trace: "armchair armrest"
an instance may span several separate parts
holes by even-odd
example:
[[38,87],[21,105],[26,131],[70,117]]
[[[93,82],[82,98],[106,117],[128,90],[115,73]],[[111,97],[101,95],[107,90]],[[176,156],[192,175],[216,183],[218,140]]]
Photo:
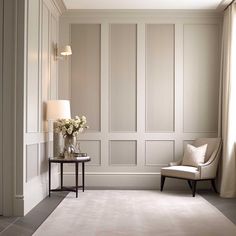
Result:
[[213,162],[206,164],[208,163],[200,164],[198,165],[198,169],[200,173],[200,178],[203,179],[212,179],[216,177],[216,172],[218,164],[218,160],[216,158]]
[[177,160],[179,161],[171,162],[170,161],[169,166],[176,166],[181,165],[182,160]]
[[200,178],[203,179],[212,179],[216,177],[216,174],[218,166],[219,159],[221,151],[221,143],[219,147],[214,153],[213,151],[213,153],[209,160],[205,163],[201,164],[198,165],[198,169],[200,173]]

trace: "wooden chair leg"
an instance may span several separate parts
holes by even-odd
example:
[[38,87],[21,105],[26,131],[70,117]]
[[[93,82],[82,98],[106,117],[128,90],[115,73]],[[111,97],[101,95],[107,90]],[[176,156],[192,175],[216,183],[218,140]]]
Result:
[[161,175],[161,191],[163,191],[164,184],[165,180],[165,176]]
[[191,181],[189,180],[187,180],[189,186],[192,191],[192,188]]
[[194,180],[192,182],[192,196],[195,197],[196,189],[197,182],[198,181]]
[[216,194],[217,192],[218,194],[217,189],[215,183],[215,179],[212,179],[211,182],[213,188]]

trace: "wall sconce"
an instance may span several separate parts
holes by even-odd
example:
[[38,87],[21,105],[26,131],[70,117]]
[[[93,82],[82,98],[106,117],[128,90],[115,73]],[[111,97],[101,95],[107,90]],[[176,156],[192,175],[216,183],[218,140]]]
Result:
[[[72,55],[72,53],[71,46],[69,45],[64,46],[61,51],[59,56],[59,50],[57,44],[55,44],[54,50],[54,54],[55,60],[62,59],[65,57],[67,58],[67,56]],[[61,55],[63,56],[60,56]]]

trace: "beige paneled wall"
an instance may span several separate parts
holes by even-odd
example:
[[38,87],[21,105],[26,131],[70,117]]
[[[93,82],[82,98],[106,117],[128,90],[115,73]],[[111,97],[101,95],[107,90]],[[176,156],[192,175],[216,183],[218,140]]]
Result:
[[110,24],[109,51],[109,97],[110,103],[109,110],[110,126],[109,128],[111,132],[134,132],[137,130],[136,125],[136,74],[137,43],[136,45],[137,37],[137,25],[133,24]]
[[[51,0],[27,0],[26,25],[26,38],[27,42],[26,55],[26,71],[25,86],[26,90],[25,97],[25,115],[26,119],[25,123],[24,164],[23,168],[24,172],[24,192],[24,215],[48,195],[48,167],[47,159],[50,154],[52,149],[48,142],[51,138],[48,133],[48,123],[46,120],[46,101],[50,99],[57,99],[58,64],[54,56],[54,49],[58,41],[59,14],[56,9]],[[53,171],[53,183],[56,187],[58,184],[58,170],[56,165]]]
[[162,24],[148,24],[146,27],[146,132],[170,132],[174,131],[174,25]]
[[38,108],[39,102],[38,103],[39,93],[38,87],[39,83],[39,59],[40,61],[39,54],[40,36],[39,32],[40,8],[40,4],[39,0],[32,0],[28,2],[28,21],[27,28],[28,32],[27,45],[27,98],[26,96],[27,102],[27,114],[27,132],[38,132],[39,116],[39,106]]
[[100,24],[86,24],[78,25],[74,24],[76,25],[71,25],[71,42],[73,50],[71,65],[71,99],[72,115],[85,114],[90,121],[90,131],[96,132],[100,132],[100,57],[101,53],[100,44],[101,32],[101,28]]
[[217,116],[218,112],[219,80],[215,79],[219,77],[220,70],[218,65],[219,61],[220,48],[219,47],[219,28],[215,25],[208,25],[190,24],[184,26],[184,100],[184,132],[217,132],[218,120]]
[[[171,161],[179,159],[183,153],[184,145],[198,137],[217,137],[218,96],[219,80],[219,58],[221,17],[214,13],[197,12],[193,13],[183,12],[139,12],[135,13],[109,12],[68,12],[60,19],[60,41],[64,43],[71,43],[73,54],[68,63],[59,68],[59,97],[71,99],[73,114],[81,113],[87,115],[91,130],[80,136],[81,142],[81,149],[91,155],[92,161],[86,168],[87,185],[91,187],[144,188],[159,188],[160,169]],[[74,166],[67,166],[64,180],[69,184],[73,183]],[[167,185],[179,188],[180,184],[170,180]]]

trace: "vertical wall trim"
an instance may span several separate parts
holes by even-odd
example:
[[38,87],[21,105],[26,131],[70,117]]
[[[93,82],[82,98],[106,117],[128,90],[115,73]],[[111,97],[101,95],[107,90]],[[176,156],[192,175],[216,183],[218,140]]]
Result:
[[52,17],[53,17],[49,10],[48,11],[49,16],[48,23],[48,40],[49,44],[48,59],[49,64],[48,67],[48,77],[50,82],[50,86],[48,90],[49,90],[49,94],[48,98],[50,99],[54,99],[52,95],[52,91],[51,90],[52,86],[51,69],[51,61],[52,45],[52,32],[51,34],[52,30]]
[[12,215],[13,211],[14,180],[14,165],[15,143],[15,139],[11,137],[15,132],[15,109],[14,111],[15,106],[14,101],[15,103],[15,60],[16,46],[15,42],[16,38],[16,27],[15,23],[16,13],[16,4],[15,0],[5,0],[3,7],[3,15],[4,19],[3,32],[3,88],[3,113],[3,130],[4,137],[2,145],[4,158],[3,159],[3,215]]
[[41,131],[40,126],[41,128],[41,118],[40,120],[41,114],[41,102],[40,104],[41,98],[41,89],[42,91],[41,85],[42,75],[41,71],[42,65],[41,61],[42,55],[42,36],[41,38],[42,32],[42,0],[39,0],[38,2],[39,6],[38,23],[38,30],[39,28],[38,35],[38,41],[39,45],[38,50],[38,89],[39,87],[38,95],[38,99],[37,103],[38,109],[38,119],[37,128],[37,132],[39,132]]
[[145,90],[146,92],[145,85],[146,87],[145,80],[145,49],[146,49],[145,45],[145,41],[146,37],[145,36],[145,32],[146,28],[144,23],[138,23],[137,26],[137,101],[136,99],[137,107],[137,131],[138,135],[137,144],[137,166],[143,167],[144,163],[144,159],[141,157],[145,156],[145,142],[144,138],[145,128],[145,113],[146,115],[145,108]]
[[175,26],[175,61],[174,65],[175,69],[175,76],[174,74],[175,80],[175,97],[174,102],[175,100],[175,116],[174,114],[175,120],[175,124],[174,124],[177,137],[179,137],[175,142],[175,157],[178,157],[182,155],[183,146],[182,142],[183,130],[183,104],[184,100],[183,93],[183,47],[184,44],[183,39],[183,24],[179,23],[178,22]]
[[40,33],[39,34],[39,45],[40,43],[39,50],[39,58],[40,56],[39,63],[39,76],[38,85],[39,91],[38,98],[39,104],[38,109],[39,107],[38,118],[39,116],[38,123],[38,128],[39,128],[38,132],[41,132],[43,128],[42,125],[41,119],[40,119],[42,116],[42,107],[40,102],[42,101],[42,62],[43,56],[42,58],[43,43],[43,39],[42,35],[43,29],[42,23],[43,19],[43,4],[42,0],[40,0],[40,4],[39,9],[40,9],[39,20],[39,32],[42,32]]
[[[109,77],[109,28],[109,24],[107,23],[102,23],[101,26],[101,79],[100,77],[101,85],[101,93],[100,91],[101,97],[100,103],[101,110],[100,112],[101,116],[101,133],[105,135],[105,136],[108,134],[109,130],[109,81],[108,83]],[[109,151],[109,145],[108,140],[102,138],[101,143],[101,165],[103,166],[107,166],[109,165],[108,161]]]

